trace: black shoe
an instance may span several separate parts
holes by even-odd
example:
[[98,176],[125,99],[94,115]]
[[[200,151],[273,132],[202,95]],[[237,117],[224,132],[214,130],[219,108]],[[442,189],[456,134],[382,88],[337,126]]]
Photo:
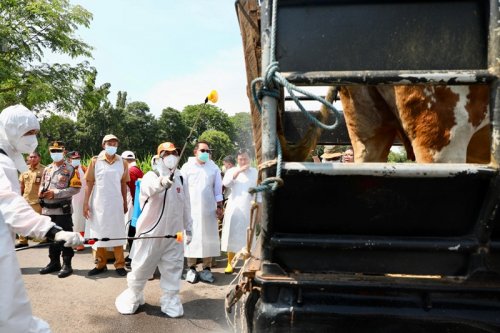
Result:
[[117,267],[116,272],[119,276],[125,276],[127,275],[127,271],[123,268],[118,268]]
[[73,270],[71,266],[63,264],[62,268],[61,269],[58,274],[59,279],[60,278],[64,278],[70,276],[73,272]]
[[60,262],[56,261],[51,261],[47,266],[41,269],[40,269],[39,273],[43,275],[44,274],[46,274],[54,272],[61,270],[61,266]]
[[107,267],[105,265],[102,269],[94,268],[87,273],[88,276],[92,276],[97,275],[106,271],[107,271]]
[[17,243],[15,246],[16,249],[21,248],[27,247],[30,245],[27,243]]
[[131,264],[132,260],[128,255],[125,259],[125,266],[130,269],[131,268]]

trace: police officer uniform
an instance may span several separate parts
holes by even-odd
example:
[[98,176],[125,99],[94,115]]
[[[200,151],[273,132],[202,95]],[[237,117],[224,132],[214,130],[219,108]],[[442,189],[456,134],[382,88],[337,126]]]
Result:
[[[65,231],[73,231],[72,214],[72,206],[71,204],[72,196],[78,193],[81,187],[81,182],[72,165],[63,160],[61,164],[55,162],[51,164],[44,169],[40,191],[40,203],[42,207],[42,215],[47,215],[55,223]],[[60,270],[58,276],[62,278],[72,274],[71,261],[75,251],[70,247],[65,247],[59,243],[50,243],[49,252],[50,263],[44,268],[40,270],[40,274],[46,274]],[[49,148],[49,152],[63,152],[64,148],[59,142],[54,142]],[[44,193],[50,191],[52,192],[54,196],[42,198]],[[63,265],[61,269],[60,261],[61,251],[63,259]]]

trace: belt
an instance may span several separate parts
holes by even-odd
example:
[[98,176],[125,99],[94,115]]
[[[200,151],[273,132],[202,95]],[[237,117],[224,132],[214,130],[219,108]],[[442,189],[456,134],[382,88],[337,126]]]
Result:
[[42,199],[40,199],[40,205],[45,208],[53,209],[57,208],[61,208],[67,205],[71,205],[71,201],[63,201],[55,203],[47,203]]

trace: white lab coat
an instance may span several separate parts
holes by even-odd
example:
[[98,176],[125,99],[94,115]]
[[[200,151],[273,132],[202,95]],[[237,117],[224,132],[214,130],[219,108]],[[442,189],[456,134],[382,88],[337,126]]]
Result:
[[[90,238],[101,238],[105,237],[112,238],[127,238],[124,222],[125,216],[123,209],[123,202],[121,188],[121,181],[124,171],[123,161],[120,156],[117,156],[117,160],[111,165],[104,161],[98,158],[95,163],[95,181],[92,193],[90,199],[90,218],[88,219]],[[93,249],[100,247],[111,247],[122,246],[126,244],[126,239],[121,240],[101,241],[94,243]]]
[[[132,271],[127,274],[128,289],[121,293],[114,302],[119,313],[128,314],[134,313],[140,305],[145,303],[143,291],[147,281],[158,267],[161,273],[160,286],[163,292],[160,302],[162,311],[172,317],[178,317],[183,315],[183,307],[178,295],[180,288],[180,280],[183,268],[184,256],[183,244],[178,242],[174,239],[159,238],[134,241],[131,252],[132,262]],[[140,190],[140,205],[144,208],[137,222],[136,231],[136,236],[140,237],[174,235],[178,232],[192,229],[192,222],[190,214],[189,189],[187,182],[181,180],[180,172],[176,170],[173,185],[167,190],[161,185],[160,178],[154,172],[150,171],[142,179]]]
[[190,157],[180,170],[189,187],[189,192],[191,208],[191,215],[193,222],[192,241],[190,245],[185,245],[185,250],[184,255],[188,258],[200,258],[215,257],[220,255],[220,244],[216,214],[217,202],[223,201],[222,190],[222,183],[220,170],[214,162],[210,160],[203,164],[198,164],[195,157]]
[[227,252],[237,252],[246,246],[247,238],[247,229],[250,223],[251,202],[253,197],[248,191],[249,188],[256,186],[258,173],[256,169],[251,167],[240,174],[233,180],[234,173],[240,168],[234,167],[226,172],[223,181],[224,186],[231,189],[224,215],[224,219],[221,240],[221,250]]
[[73,211],[72,215],[73,227],[73,231],[78,232],[84,232],[86,225],[86,220],[83,214],[83,205],[85,193],[86,181],[84,177],[85,172],[84,172],[82,167],[78,166],[75,171],[78,172],[79,178],[81,182],[81,186],[80,191],[76,194],[72,196],[72,205]]
[[[0,154],[0,270],[3,274],[0,274],[0,332],[19,333],[31,332],[29,333],[49,333],[50,329],[47,323],[32,315],[32,311],[23,282],[19,265],[14,250],[15,233],[41,238],[54,226],[49,217],[37,214],[20,194],[20,190],[16,166],[7,156]],[[6,148],[0,145],[8,153]]]

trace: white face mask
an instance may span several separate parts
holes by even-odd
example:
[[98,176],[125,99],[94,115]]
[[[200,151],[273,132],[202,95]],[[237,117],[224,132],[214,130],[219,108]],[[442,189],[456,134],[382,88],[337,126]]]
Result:
[[171,170],[172,169],[175,167],[178,159],[177,156],[173,155],[167,155],[167,156],[163,158],[163,162],[166,167]]
[[19,153],[23,153],[30,154],[35,150],[38,145],[38,141],[37,140],[36,135],[24,135],[26,136],[22,136],[16,144],[15,148]]
[[80,160],[78,159],[73,159],[71,162],[72,166],[75,167],[79,166],[80,164]]
[[116,153],[117,149],[117,148],[118,147],[114,146],[105,145],[105,150],[108,155],[114,155]]
[[55,162],[57,163],[58,162],[62,160],[63,158],[63,154],[62,152],[60,153],[50,153],[51,159]]

